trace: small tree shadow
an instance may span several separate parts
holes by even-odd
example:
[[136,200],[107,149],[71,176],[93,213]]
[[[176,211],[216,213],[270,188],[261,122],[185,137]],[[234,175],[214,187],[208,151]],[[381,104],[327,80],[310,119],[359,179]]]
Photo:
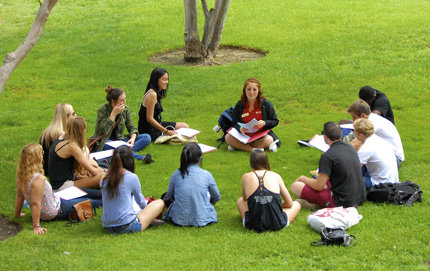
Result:
[[8,219],[4,214],[0,214],[0,241],[3,241],[14,236],[23,229],[23,227],[20,223],[8,220]]

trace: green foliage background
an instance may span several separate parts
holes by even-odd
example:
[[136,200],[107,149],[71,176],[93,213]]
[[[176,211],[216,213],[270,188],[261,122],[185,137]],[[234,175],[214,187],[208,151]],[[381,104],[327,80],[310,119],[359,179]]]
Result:
[[[297,176],[317,167],[320,154],[318,150],[301,148],[295,143],[299,139],[308,138],[320,131],[324,122],[348,117],[346,109],[358,96],[359,87],[371,85],[387,94],[393,106],[397,128],[402,136],[406,158],[400,169],[401,180],[413,180],[424,189],[423,202],[410,208],[365,203],[359,210],[364,219],[347,232],[358,236],[358,246],[353,248],[325,247],[310,247],[310,242],[320,238],[307,224],[306,218],[310,211],[303,210],[291,226],[279,232],[258,234],[243,229],[235,204],[240,195],[240,176],[249,170],[248,153],[228,152],[225,145],[218,151],[204,155],[204,168],[212,172],[222,194],[222,200],[216,205],[219,223],[203,228],[181,228],[165,225],[134,235],[110,236],[101,228],[101,213],[90,222],[66,228],[63,222],[43,223],[49,229],[45,236],[35,236],[32,231],[30,210],[25,210],[27,216],[19,220],[25,229],[15,237],[0,243],[0,261],[3,270],[112,269],[305,269],[339,270],[347,268],[379,270],[428,269],[430,248],[428,180],[430,89],[430,27],[429,22],[430,4],[427,0],[405,1],[386,0],[378,1],[346,1],[330,0],[286,1],[236,0],[231,3],[221,43],[261,49],[269,53],[265,58],[250,62],[208,67],[180,67],[164,65],[170,74],[169,95],[163,102],[165,120],[185,121],[202,132],[198,137],[200,142],[215,146],[219,135],[212,131],[220,113],[239,99],[243,83],[250,76],[261,80],[265,94],[274,105],[281,123],[275,130],[283,142],[277,153],[269,153],[272,169],[282,175],[288,188]],[[151,70],[159,65],[145,61],[148,57],[158,52],[183,46],[183,1],[115,0],[61,0],[53,10],[40,40],[12,75],[0,99],[0,211],[12,219],[15,194],[15,170],[22,145],[35,141],[51,119],[55,105],[61,102],[72,103],[77,114],[87,119],[89,137],[94,129],[97,107],[105,101],[104,88],[108,85],[124,88],[136,123],[138,110]],[[0,5],[0,55],[14,51],[27,35],[38,9],[37,1],[1,0]],[[159,197],[167,188],[170,175],[179,165],[180,146],[150,146],[141,153],[151,152],[156,162],[148,166],[139,164],[137,170],[144,194]],[[199,25],[203,27],[203,15],[199,9]]]

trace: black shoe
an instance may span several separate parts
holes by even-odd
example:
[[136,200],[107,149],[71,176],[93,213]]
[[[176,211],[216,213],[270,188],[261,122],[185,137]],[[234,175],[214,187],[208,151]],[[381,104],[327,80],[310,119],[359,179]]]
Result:
[[149,164],[155,161],[153,160],[151,155],[148,153],[145,155],[145,158],[143,160],[145,164]]

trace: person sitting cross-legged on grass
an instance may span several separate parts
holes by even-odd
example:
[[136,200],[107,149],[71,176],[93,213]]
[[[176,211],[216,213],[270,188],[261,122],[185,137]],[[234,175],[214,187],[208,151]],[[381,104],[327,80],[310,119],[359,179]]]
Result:
[[325,141],[330,147],[321,157],[319,163],[319,171],[317,179],[301,176],[292,184],[291,189],[294,194],[304,200],[302,205],[306,205],[310,202],[316,204],[321,208],[342,206],[345,207],[354,207],[360,205],[366,198],[366,193],[359,159],[357,153],[351,145],[342,141],[341,136],[342,132],[340,126],[334,122],[328,122],[324,124],[323,136]]
[[[138,130],[134,125],[132,120],[130,108],[126,104],[126,94],[122,89],[109,86],[105,90],[107,93],[106,98],[107,102],[99,107],[97,113],[97,121],[95,129],[94,137],[98,137],[105,135],[103,138],[96,143],[95,150],[98,151],[112,149],[114,148],[106,144],[109,141],[121,140],[130,144],[134,153],[134,157],[139,160],[142,160],[146,163],[151,163],[153,158],[148,154],[144,156],[137,153],[139,151],[145,148],[151,141],[150,135],[143,133],[138,135]],[[129,135],[123,137],[124,129],[127,128]]]
[[362,144],[357,153],[361,163],[364,181],[367,189],[374,185],[387,182],[391,183],[395,183],[399,182],[399,177],[395,153],[392,145],[375,134],[374,133],[374,127],[371,121],[367,119],[361,118],[354,121],[354,130],[357,138]]
[[155,68],[151,73],[149,82],[148,82],[139,111],[139,116],[138,129],[139,133],[146,133],[150,135],[152,141],[154,141],[163,133],[169,135],[175,134],[175,129],[184,128],[189,128],[188,124],[181,122],[171,122],[162,121],[161,113],[164,111],[160,101],[166,97],[169,80],[169,74],[164,68]]
[[[138,176],[134,174],[135,166],[132,150],[126,146],[121,146],[115,149],[107,178],[101,181],[100,184],[102,195],[103,207],[102,225],[110,233],[131,233],[143,231],[150,225],[158,225],[164,223],[156,218],[162,211],[164,207],[164,202],[159,199],[147,204],[141,191],[141,185]],[[136,215],[133,205],[133,200],[143,209]]]
[[[272,129],[278,125],[279,121],[273,106],[263,95],[260,82],[254,78],[248,78],[244,85],[240,101],[238,101],[234,108],[232,119],[232,124],[235,129],[241,133],[250,136],[254,135],[256,133],[271,129]],[[233,136],[229,134],[226,135],[225,140],[229,146],[228,149],[232,150],[236,149],[244,151],[250,151],[254,148],[267,148],[271,151],[277,151],[277,149],[281,144],[278,138],[272,130],[267,135],[255,141],[248,144],[244,144]],[[259,122],[252,128],[257,130],[251,133],[245,128],[239,126],[238,122],[247,123],[254,119]]]
[[69,219],[72,213],[73,205],[85,200],[90,200],[94,208],[99,208],[102,204],[98,191],[90,189],[84,191],[88,193],[85,196],[69,200],[62,199],[55,195],[51,186],[44,175],[42,165],[43,153],[41,144],[31,143],[23,147],[20,158],[17,170],[16,179],[17,194],[15,204],[15,217],[20,217],[26,214],[21,212],[24,200],[27,201],[31,208],[34,234],[43,234],[48,230],[40,226],[40,220],[47,221],[58,219],[65,220]]
[[205,170],[201,169],[199,165],[202,161],[202,152],[197,143],[189,143],[184,146],[181,154],[180,163],[180,168],[173,173],[170,180],[168,190],[162,199],[166,202],[171,204],[163,217],[164,220],[170,221],[177,225],[184,226],[197,226],[202,227],[217,222],[217,213],[213,205],[219,201],[221,196],[212,174]]
[[[300,204],[292,199],[280,175],[274,172],[270,171],[270,166],[267,155],[262,150],[254,149],[250,155],[250,164],[253,171],[242,175],[242,197],[238,199],[237,206],[245,228],[259,232],[280,230],[292,223],[299,212],[301,208]],[[284,201],[281,200],[281,195]]]

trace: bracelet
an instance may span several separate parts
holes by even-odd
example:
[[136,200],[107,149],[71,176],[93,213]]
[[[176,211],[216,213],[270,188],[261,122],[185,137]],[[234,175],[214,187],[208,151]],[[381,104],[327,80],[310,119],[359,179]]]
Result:
[[34,225],[33,223],[33,229],[40,228],[40,224],[39,223],[35,223]]

